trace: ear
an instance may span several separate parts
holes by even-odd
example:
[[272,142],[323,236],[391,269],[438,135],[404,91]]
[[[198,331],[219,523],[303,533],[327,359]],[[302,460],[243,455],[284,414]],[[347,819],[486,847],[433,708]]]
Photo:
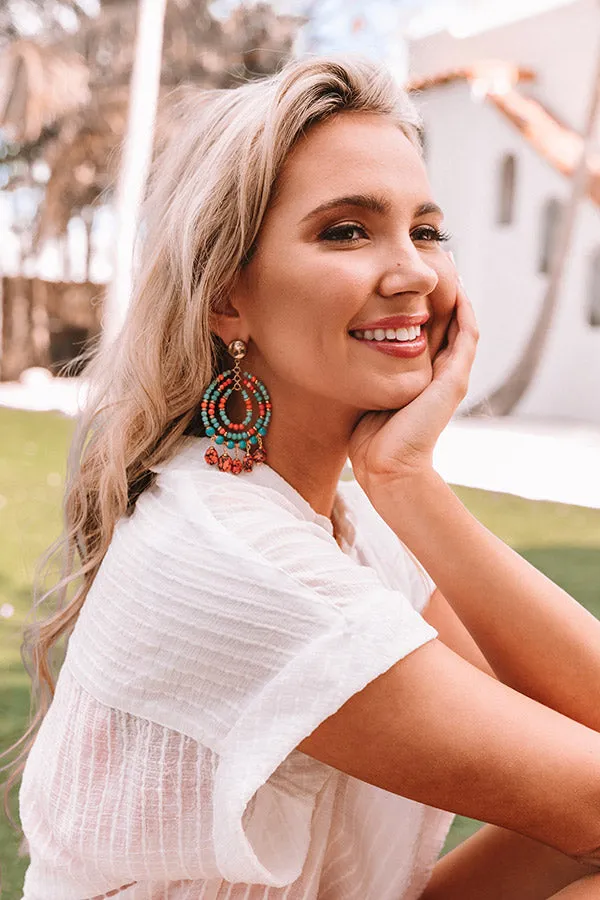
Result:
[[234,304],[233,298],[229,298],[224,307],[217,312],[212,310],[209,317],[210,330],[221,338],[226,346],[232,341],[238,339],[244,340],[247,343],[249,339],[249,329],[244,315],[240,313]]

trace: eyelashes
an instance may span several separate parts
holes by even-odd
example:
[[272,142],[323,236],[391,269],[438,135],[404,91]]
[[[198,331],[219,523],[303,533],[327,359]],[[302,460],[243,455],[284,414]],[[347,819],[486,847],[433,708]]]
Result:
[[448,230],[441,231],[433,226],[423,226],[415,230],[418,231],[423,228],[428,231],[432,235],[428,239],[432,241],[439,242],[446,242],[451,240],[452,236]]
[[328,228],[318,237],[321,240],[340,243],[353,243],[360,239],[347,237],[354,232],[361,232],[361,237],[367,237],[366,233],[362,226],[351,223],[346,223]]
[[[319,235],[319,239],[325,242],[343,244],[352,244],[368,237],[364,228],[358,224],[349,222],[327,228]],[[423,225],[416,228],[410,233],[414,240],[424,241],[430,243],[441,243],[449,241],[452,236],[448,231],[441,231],[435,227],[430,225]],[[353,235],[360,233],[358,237]]]

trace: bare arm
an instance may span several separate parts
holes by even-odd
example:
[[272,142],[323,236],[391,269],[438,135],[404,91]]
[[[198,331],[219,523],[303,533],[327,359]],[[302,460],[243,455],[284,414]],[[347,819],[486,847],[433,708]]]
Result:
[[[492,825],[485,825],[474,834],[437,862],[428,885],[418,900],[505,900],[512,897],[521,900],[545,900],[566,887],[591,874],[599,874],[595,867],[583,865],[552,848],[511,831]],[[590,896],[583,893],[574,896]]]
[[438,638],[446,645],[473,665],[480,669],[493,678],[497,677],[485,657],[469,632],[456,614],[439,589],[435,589],[422,612],[422,617],[438,631]]
[[550,900],[596,900],[600,895],[600,875],[597,874],[588,876],[570,885],[556,894],[554,894]]
[[490,532],[470,514],[447,485],[434,471],[430,470],[401,483],[390,484],[370,497],[380,514],[428,570],[448,602],[467,629],[500,680],[522,693],[600,732],[600,623],[576,601]]
[[588,853],[600,845],[600,734],[517,692],[479,670],[435,639],[409,654],[351,698],[298,745],[297,749],[354,777],[410,799],[499,825],[549,845],[569,856]]
[[[433,358],[433,381],[417,398],[398,411],[372,411],[363,415],[353,430],[349,450],[355,476],[385,520],[426,567],[502,682],[489,676],[436,639],[417,649],[351,698],[299,745],[298,749],[357,778],[409,798],[501,826],[575,857],[590,855],[600,844],[600,716],[589,701],[600,685],[598,623],[571,598],[520,559],[471,516],[430,466],[436,439],[465,393],[478,335],[474,317],[463,291],[457,286],[455,314],[448,330],[447,346]],[[558,675],[552,657],[559,645],[568,680],[567,689],[553,683]],[[582,650],[585,678],[580,677],[577,668]],[[541,622],[547,631],[546,641],[537,638]]]

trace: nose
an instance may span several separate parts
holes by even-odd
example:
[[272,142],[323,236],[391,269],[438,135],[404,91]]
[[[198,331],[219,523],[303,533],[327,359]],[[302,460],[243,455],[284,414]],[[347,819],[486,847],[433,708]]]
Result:
[[438,282],[438,275],[435,269],[429,265],[412,241],[399,249],[395,248],[393,260],[388,259],[386,268],[379,281],[379,291],[382,296],[387,297],[400,293],[417,293],[426,296],[434,290]]

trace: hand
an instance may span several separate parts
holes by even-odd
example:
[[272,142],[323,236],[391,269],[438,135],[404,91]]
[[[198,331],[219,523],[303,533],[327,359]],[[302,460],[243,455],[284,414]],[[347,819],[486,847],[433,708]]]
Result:
[[469,379],[479,335],[472,307],[457,276],[456,301],[444,344],[432,362],[433,377],[426,389],[405,407],[397,411],[373,411],[364,414],[353,431],[350,443],[349,456],[356,479],[368,495],[379,486],[389,486],[390,479],[398,480],[432,468],[433,451],[438,438],[467,392]]

